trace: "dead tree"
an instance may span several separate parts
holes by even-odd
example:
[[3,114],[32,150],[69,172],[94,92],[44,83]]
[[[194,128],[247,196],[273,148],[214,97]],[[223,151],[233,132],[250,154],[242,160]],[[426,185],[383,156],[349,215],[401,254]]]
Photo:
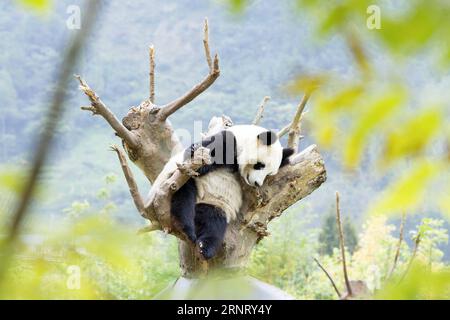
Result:
[[[144,201],[138,190],[124,154],[117,146],[112,147],[117,153],[133,199],[139,213],[151,223],[144,231],[162,230],[178,238],[180,266],[183,277],[196,278],[213,269],[240,269],[245,267],[255,245],[264,237],[268,235],[267,226],[272,219],[281,215],[286,209],[318,188],[327,179],[323,160],[314,144],[291,157],[291,165],[282,168],[276,176],[268,177],[262,188],[252,188],[241,182],[244,193],[244,202],[238,219],[229,224],[222,249],[212,260],[204,261],[195,246],[185,240],[185,236],[172,227],[169,208],[172,194],[182,186],[202,163],[210,161],[201,148],[197,151],[192,161],[180,164],[175,172],[159,190],[153,190],[154,197]],[[150,182],[154,181],[172,155],[183,149],[175,134],[168,118],[211,86],[220,74],[218,54],[211,58],[209,45],[207,20],[205,20],[204,37],[204,48],[209,71],[206,77],[185,94],[171,102],[160,106],[154,104],[154,52],[152,47],[150,56],[151,76],[149,98],[143,101],[139,106],[131,108],[121,122],[116,117],[81,77],[76,76],[80,83],[80,88],[89,98],[90,106],[81,108],[103,117],[121,139],[128,158],[138,166]],[[294,131],[291,136],[298,136],[300,118],[305,103],[299,103],[302,110],[289,126]],[[212,119],[212,126],[228,127],[233,124],[229,118],[224,117]],[[256,116],[258,122],[262,115]]]

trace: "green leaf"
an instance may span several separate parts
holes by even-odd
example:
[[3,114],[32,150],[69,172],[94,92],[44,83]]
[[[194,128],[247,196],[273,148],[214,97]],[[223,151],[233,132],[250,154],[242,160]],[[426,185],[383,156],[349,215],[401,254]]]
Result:
[[237,13],[242,12],[247,5],[248,4],[248,0],[229,0],[229,2],[230,8],[232,12]]
[[365,89],[363,85],[359,84],[355,84],[346,87],[334,95],[330,97],[324,97],[320,95],[318,96],[315,108],[321,115],[329,113],[347,110],[355,107],[355,105],[359,98],[365,93]]
[[407,211],[412,211],[423,199],[426,188],[429,182],[441,172],[445,169],[445,164],[436,161],[432,162],[422,161],[415,165],[412,169],[408,171],[398,180],[387,188],[380,199],[375,203],[369,211],[370,214],[396,214]]
[[420,153],[429,143],[432,138],[439,132],[443,125],[444,116],[439,108],[434,108],[430,109],[427,109],[420,113],[416,116],[411,118],[398,128],[387,134],[387,138],[385,144],[384,160],[388,162]]
[[51,0],[15,0],[17,1],[21,4],[34,10],[42,12],[47,10],[49,9],[51,4]]
[[365,146],[366,146],[369,135],[374,132],[376,128],[392,115],[402,104],[406,96],[405,91],[397,88],[395,88],[374,101],[368,105],[363,107],[354,127],[351,131],[344,149],[344,161],[345,165],[352,167],[356,166],[360,161]]
[[294,80],[289,83],[286,88],[287,92],[294,95],[301,93],[309,92],[310,93],[314,91],[324,84],[328,80],[328,76],[324,74],[320,75],[301,75],[297,76]]

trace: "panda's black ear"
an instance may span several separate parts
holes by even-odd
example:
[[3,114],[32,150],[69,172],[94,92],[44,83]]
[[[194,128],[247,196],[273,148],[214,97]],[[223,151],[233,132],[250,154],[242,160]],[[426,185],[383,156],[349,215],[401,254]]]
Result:
[[280,168],[288,164],[289,164],[289,157],[294,154],[295,150],[292,148],[283,148],[282,156],[282,160],[280,166]]
[[271,145],[277,141],[278,139],[278,137],[276,133],[272,131],[266,131],[261,133],[257,136],[257,137],[260,142],[264,145]]

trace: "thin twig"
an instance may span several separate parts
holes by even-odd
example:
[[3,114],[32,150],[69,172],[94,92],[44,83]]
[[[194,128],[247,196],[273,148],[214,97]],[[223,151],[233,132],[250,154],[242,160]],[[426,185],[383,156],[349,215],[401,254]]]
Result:
[[314,260],[321,269],[323,271],[330,281],[335,291],[339,298],[341,297],[341,294],[336,285],[330,274],[327,271],[319,262],[315,257]]
[[341,221],[340,208],[339,194],[340,193],[336,192],[336,219],[339,235],[340,245],[342,260],[344,277],[347,290],[348,296],[352,296],[352,290],[348,276],[346,263],[345,252],[345,244],[343,230]]
[[402,282],[406,276],[409,272],[411,268],[413,262],[417,254],[419,246],[421,239],[421,235],[419,232],[414,243],[414,247],[413,252],[409,261],[406,269],[399,281],[398,283]]
[[401,219],[399,234],[399,240],[397,244],[396,252],[394,257],[394,261],[391,269],[387,278],[387,279],[391,278],[393,273],[397,266],[400,254],[401,245],[403,240],[404,228],[406,217],[406,215],[407,214],[403,213]]
[[150,62],[149,60],[150,66],[149,78],[150,82],[149,84],[150,86],[150,100],[153,104],[155,101],[155,52],[154,47],[152,44],[149,49],[149,56]]
[[259,106],[255,117],[253,121],[254,126],[255,125],[259,125],[264,115],[264,109],[266,104],[270,99],[270,97],[269,96],[265,96],[261,102]]

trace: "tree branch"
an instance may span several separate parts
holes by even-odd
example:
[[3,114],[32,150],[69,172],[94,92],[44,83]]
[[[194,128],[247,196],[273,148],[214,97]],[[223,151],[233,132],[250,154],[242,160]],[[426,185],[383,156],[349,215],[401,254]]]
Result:
[[210,86],[214,83],[214,81],[218,78],[220,74],[219,63],[219,59],[217,53],[214,57],[214,61],[212,63],[209,46],[208,29],[208,24],[207,19],[205,19],[204,36],[204,40],[203,40],[206,58],[209,69],[209,74],[198,84],[181,97],[161,107],[158,114],[159,118],[163,121],[182,107],[190,102],[203,92]]
[[[315,145],[311,145],[290,158],[290,165],[282,167],[276,176],[268,176],[262,187],[258,188],[251,187],[245,184],[241,184],[245,195],[245,207],[241,210],[246,213],[243,220],[244,225],[250,228],[254,226],[267,226],[268,222],[282,214],[282,212],[295,203],[308,195],[322,184],[326,179],[326,171],[324,167],[323,160]],[[258,227],[259,231],[262,228]],[[261,233],[262,237],[265,234]]]
[[330,274],[327,271],[319,262],[315,257],[314,260],[316,263],[321,269],[323,271],[330,281],[333,287],[339,298],[341,298],[341,294],[336,285]]
[[300,138],[300,127],[302,115],[305,108],[307,102],[310,96],[310,93],[305,93],[297,108],[294,118],[290,126],[289,130],[288,143],[288,147],[290,147],[297,151],[298,148],[298,142]]
[[399,281],[399,283],[403,281],[406,276],[409,272],[413,263],[414,260],[417,254],[418,250],[421,240],[421,235],[422,234],[418,233],[416,238],[414,242],[414,247],[413,252],[411,256],[406,269]]
[[126,155],[121,151],[117,145],[111,145],[111,150],[116,152],[129,188],[130,193],[132,197],[136,207],[141,216],[145,216],[144,203],[142,198],[139,192],[138,187],[135,181],[134,176],[131,170],[127,164]]
[[209,43],[209,33],[208,20],[209,19],[205,18],[204,23],[204,37],[203,41],[205,53],[206,58],[210,73],[211,72],[213,71],[213,65],[210,52]]
[[150,81],[149,86],[150,92],[149,90],[150,95],[149,98],[152,103],[154,103],[155,99],[155,52],[154,47],[152,44],[149,49],[149,56],[150,62],[149,60],[150,66],[149,79]]
[[391,278],[392,275],[397,265],[399,259],[401,246],[403,240],[404,228],[406,218],[406,214],[404,212],[402,215],[399,233],[399,240],[397,246],[393,264],[388,276],[387,275],[387,279]]
[[151,223],[151,224],[141,228],[137,231],[137,234],[142,234],[154,231],[161,230],[161,226],[159,224],[155,224]]
[[182,187],[192,176],[196,176],[198,174],[196,171],[205,164],[210,164],[211,162],[208,148],[200,147],[194,153],[194,157],[180,164],[176,164],[176,168],[173,173],[166,180],[165,177],[157,177],[165,180],[160,183],[156,181],[154,185],[160,185],[157,190],[152,187],[149,198],[144,206],[145,215],[143,216],[153,221],[157,221],[162,227],[164,231],[172,233],[182,239],[185,239],[185,235],[174,229],[170,217],[170,211],[172,195]]
[[265,105],[270,99],[270,97],[269,96],[265,96],[261,102],[259,106],[255,117],[253,121],[254,126],[255,125],[259,125],[264,115],[264,111]]
[[94,115],[98,114],[102,116],[110,125],[116,132],[118,136],[124,140],[130,147],[135,148],[138,146],[138,141],[135,135],[124,126],[100,99],[96,93],[92,90],[81,76],[75,74],[75,76],[80,83],[80,88],[88,97],[91,102],[91,106],[87,107],[81,107],[82,110],[86,110],[91,111]]
[[288,133],[292,125],[292,122],[290,123],[284,127],[277,133],[279,139],[280,138],[284,136],[284,135]]
[[352,297],[352,289],[348,276],[346,263],[345,252],[345,247],[344,236],[342,227],[340,211],[339,198],[339,194],[340,193],[336,192],[336,220],[338,228],[341,252],[343,268],[344,277],[348,296]]

